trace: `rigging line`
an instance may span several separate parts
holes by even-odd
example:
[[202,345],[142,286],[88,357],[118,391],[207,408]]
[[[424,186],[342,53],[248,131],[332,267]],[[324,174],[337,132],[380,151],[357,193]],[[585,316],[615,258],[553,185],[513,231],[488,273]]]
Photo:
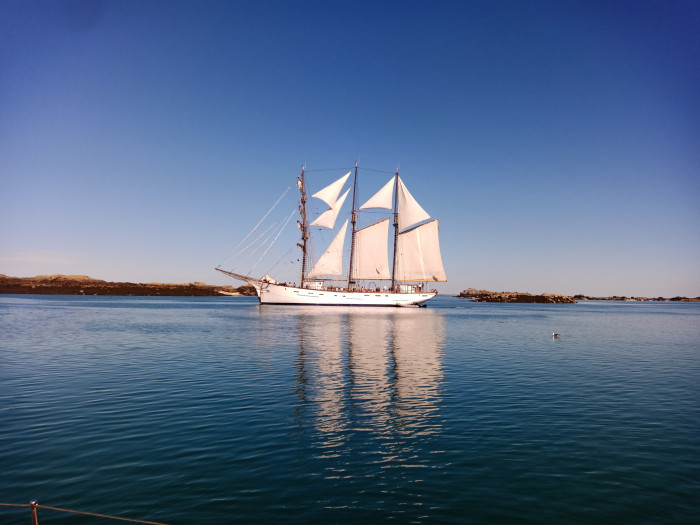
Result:
[[[278,223],[275,222],[264,231],[256,238],[249,244],[233,257],[237,257],[241,255],[245,252],[252,246],[254,245],[264,236],[272,229],[276,227]],[[253,251],[253,254],[257,249],[256,247]]]
[[284,262],[289,267],[287,268],[292,268],[292,264],[291,266],[287,261],[291,252],[297,247],[295,246],[294,246],[287,251],[275,264],[268,269],[265,273],[269,275],[273,273],[274,270]]
[[[264,249],[270,243],[272,238],[276,233],[279,222],[274,224],[275,229],[270,232],[271,228],[268,228],[265,233],[267,236],[259,243],[255,245],[255,246],[247,256],[246,259],[249,259],[253,257],[256,257],[259,251]],[[250,275],[258,263],[256,261],[251,268],[246,273],[246,275]],[[260,257],[264,256],[264,254]]]
[[353,169],[351,168],[344,167],[342,168],[334,168],[314,169],[305,169],[305,172],[314,172],[333,171],[344,170],[349,169]]
[[270,243],[272,238],[274,237],[277,232],[279,227],[279,223],[274,223],[274,229],[270,228],[266,231],[267,236],[258,244],[257,244],[249,255],[250,257],[256,254],[259,250],[263,249]]
[[[345,167],[346,168],[335,168],[313,169],[305,169],[305,172],[317,172],[332,171],[336,171],[349,169],[351,170],[355,168],[353,166],[349,168]],[[358,166],[358,170],[372,171],[375,172],[391,174],[393,175],[396,171],[391,171],[375,169],[364,167]]]
[[282,199],[291,188],[291,186],[289,186],[278,199],[275,203],[262,218],[256,225],[253,229],[239,244],[236,248],[246,240],[248,236],[250,236],[260,225]]
[[396,172],[391,171],[374,169],[370,168],[362,167],[358,166],[358,170],[370,171],[374,172],[392,174],[392,175]]
[[233,254],[243,242],[245,242],[248,237],[254,232],[277,205],[287,193],[291,189],[290,185],[277,200],[264,216],[260,220],[254,227],[236,246],[232,251],[232,255],[229,258],[233,256]]
[[[233,257],[228,258],[233,265],[242,265],[247,260],[254,256],[259,249],[264,246],[267,239],[260,240],[263,236],[267,235],[269,231],[276,227],[279,223],[275,222],[264,231],[246,247]],[[248,250],[252,245],[253,249],[249,251]],[[251,274],[249,270],[246,274],[247,275]],[[248,254],[244,254],[247,250]]]
[[280,229],[276,236],[265,251],[256,262],[253,268],[257,265],[260,261],[269,251],[275,243],[284,229],[285,229],[292,217],[296,214],[297,210],[295,208]]

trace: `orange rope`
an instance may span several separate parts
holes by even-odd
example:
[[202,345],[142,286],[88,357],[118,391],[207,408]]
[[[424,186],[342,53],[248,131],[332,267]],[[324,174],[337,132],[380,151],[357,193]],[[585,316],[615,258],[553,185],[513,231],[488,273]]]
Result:
[[[35,505],[37,508],[84,515],[118,520],[151,525],[167,525],[159,522],[146,521],[101,514],[81,511],[60,508],[42,505]],[[0,503],[0,506],[19,507],[31,507],[33,504],[14,504]]]

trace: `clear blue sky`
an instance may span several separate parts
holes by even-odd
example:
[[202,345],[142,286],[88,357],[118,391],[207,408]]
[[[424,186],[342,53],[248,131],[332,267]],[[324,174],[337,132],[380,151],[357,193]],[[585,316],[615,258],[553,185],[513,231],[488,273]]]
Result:
[[428,212],[439,218],[444,265],[449,281],[438,288],[447,294],[467,288],[599,295],[700,296],[700,1],[548,1],[438,2],[230,1],[54,1],[6,0],[0,4],[0,273],[17,276],[57,273],[84,274],[107,280],[232,283],[214,270],[296,176],[303,162],[312,169],[360,165],[392,172],[400,164],[403,179]]

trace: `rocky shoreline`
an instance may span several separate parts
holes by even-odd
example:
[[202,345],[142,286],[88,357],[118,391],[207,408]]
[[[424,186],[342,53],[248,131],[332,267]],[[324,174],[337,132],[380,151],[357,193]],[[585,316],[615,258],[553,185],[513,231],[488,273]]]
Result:
[[593,300],[616,301],[626,301],[645,302],[649,301],[662,302],[700,302],[700,297],[691,298],[680,296],[669,298],[660,297],[652,298],[640,296],[635,296],[631,297],[621,296],[594,297],[582,295],[577,295],[573,297],[577,300]]
[[578,302],[572,297],[555,294],[549,294],[535,295],[527,293],[517,292],[495,292],[470,288],[461,292],[457,297],[470,299],[475,302],[523,303],[565,304]]
[[546,294],[536,295],[527,293],[515,292],[495,292],[470,288],[461,292],[457,297],[470,299],[475,302],[530,303],[539,303],[560,304],[575,303],[579,301],[594,300],[617,301],[660,301],[683,302],[700,302],[700,297],[693,298],[681,297],[666,298],[660,297],[655,298],[639,297],[612,296],[602,297],[593,297],[580,294],[573,296],[568,296],[556,294]]
[[237,288],[232,286],[215,286],[197,282],[181,284],[165,283],[148,283],[110,282],[79,275],[50,275],[21,278],[7,276],[0,273],[0,294],[36,294],[59,295],[101,295],[124,296],[223,296],[228,295],[251,296],[256,295],[253,286],[246,285]]

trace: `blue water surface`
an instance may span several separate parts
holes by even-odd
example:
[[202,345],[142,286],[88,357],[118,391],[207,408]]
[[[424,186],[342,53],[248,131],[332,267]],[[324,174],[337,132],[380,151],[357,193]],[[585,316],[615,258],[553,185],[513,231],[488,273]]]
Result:
[[[261,306],[252,298],[180,298],[33,296],[0,295],[0,502],[40,504],[174,524],[197,523],[699,523],[700,511],[700,304],[672,303],[586,302],[570,305],[487,304],[440,296],[421,309]],[[40,523],[101,523],[105,521],[41,509]],[[0,508],[0,523],[28,523],[28,509]]]

